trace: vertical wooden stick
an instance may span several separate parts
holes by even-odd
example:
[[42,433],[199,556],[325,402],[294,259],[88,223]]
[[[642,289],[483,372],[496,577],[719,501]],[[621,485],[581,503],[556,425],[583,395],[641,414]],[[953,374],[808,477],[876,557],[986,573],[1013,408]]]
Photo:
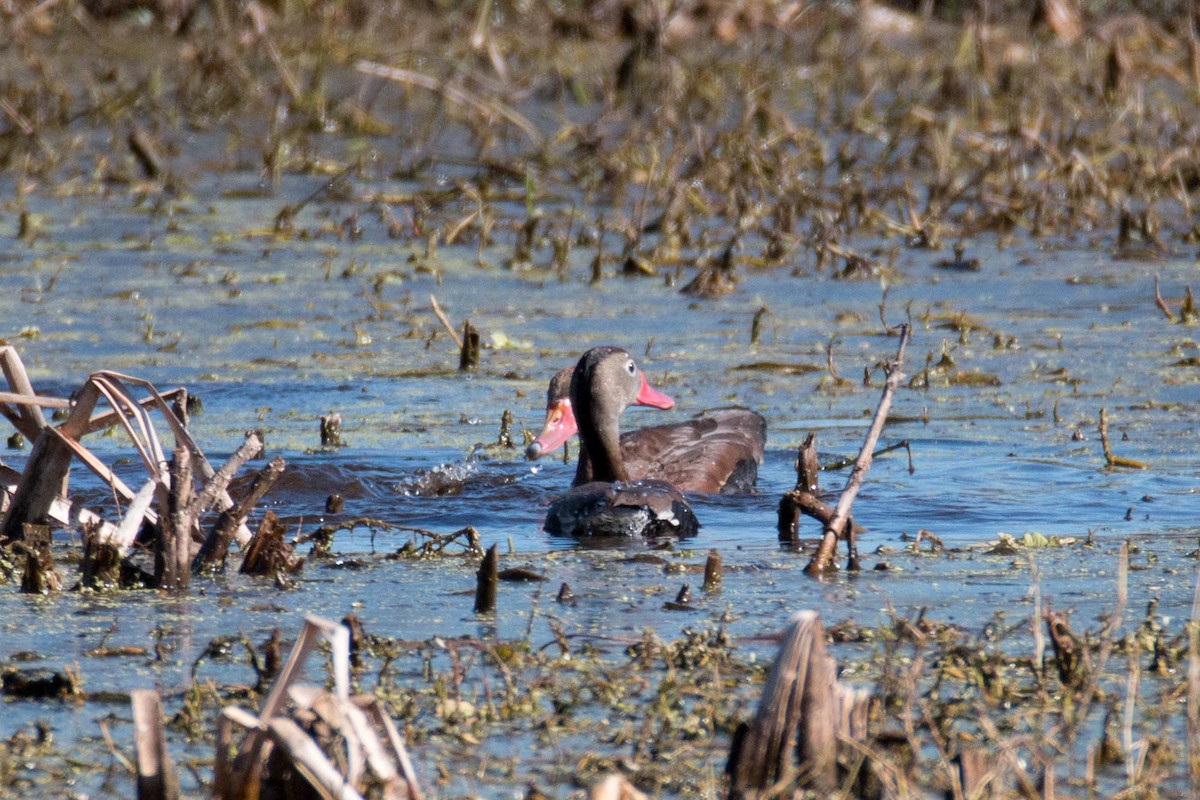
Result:
[[133,714],[138,777],[137,782],[138,800],[177,800],[180,795],[179,784],[166,745],[162,713],[161,696],[158,690],[136,689],[131,691],[131,702]]
[[707,592],[711,592],[719,590],[722,580],[722,563],[720,555],[716,549],[711,549],[708,555],[705,566],[703,588]]
[[498,577],[498,558],[497,545],[492,545],[487,551],[481,562],[477,575],[477,588],[474,609],[476,614],[490,614],[495,612]]
[[463,331],[460,355],[459,370],[464,371],[478,367],[480,341],[478,332],[469,320],[463,322]]

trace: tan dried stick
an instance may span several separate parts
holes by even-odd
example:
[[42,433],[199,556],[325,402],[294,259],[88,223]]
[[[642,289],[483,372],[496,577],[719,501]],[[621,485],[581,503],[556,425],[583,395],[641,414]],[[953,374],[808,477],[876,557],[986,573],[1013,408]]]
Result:
[[1167,305],[1160,292],[1159,281],[1159,275],[1156,273],[1154,277],[1154,284],[1155,304],[1162,312],[1167,319],[1171,322],[1177,322],[1176,316]]
[[511,107],[497,100],[481,98],[461,88],[416,71],[389,66],[364,60],[357,63],[355,67],[357,72],[382,78],[387,80],[436,92],[451,103],[468,108],[487,120],[499,116],[523,132],[533,145],[540,145],[542,138],[535,125],[527,118]]
[[901,324],[900,329],[900,342],[895,360],[884,365],[886,380],[881,399],[866,439],[849,477],[845,488],[840,495],[833,517],[825,527],[821,542],[816,553],[804,571],[811,575],[818,575],[835,569],[833,558],[837,541],[849,518],[851,507],[872,462],[874,450],[891,406],[893,397],[903,377],[902,368],[904,354],[910,331],[908,324]]
[[462,340],[442,310],[435,296],[430,294],[430,302],[433,312],[455,343],[457,348],[461,351],[463,347]]

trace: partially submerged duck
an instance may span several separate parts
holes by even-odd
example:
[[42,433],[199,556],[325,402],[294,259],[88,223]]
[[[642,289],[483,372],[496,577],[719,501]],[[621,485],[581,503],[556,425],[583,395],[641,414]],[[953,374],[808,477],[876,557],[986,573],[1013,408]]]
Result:
[[690,536],[698,530],[699,524],[687,501],[676,487],[663,480],[654,478],[633,480],[623,458],[619,434],[619,417],[628,406],[634,403],[669,409],[674,403],[668,396],[652,388],[627,352],[617,347],[598,347],[586,352],[575,367],[570,381],[569,398],[581,442],[580,459],[588,458],[588,475],[581,478],[579,471],[572,488],[551,502],[544,526],[549,533],[579,536]]
[[[653,478],[667,481],[682,492],[741,493],[750,490],[756,481],[758,465],[762,462],[767,424],[761,415],[745,409],[721,409],[708,412],[689,420],[624,432],[619,438],[620,455],[630,478]],[[570,394],[571,381],[575,368],[569,366],[555,375],[548,388],[546,419],[543,430],[527,448],[526,457],[532,460],[555,450],[577,432],[578,427]],[[585,448],[579,455],[574,486],[595,479],[590,456]]]

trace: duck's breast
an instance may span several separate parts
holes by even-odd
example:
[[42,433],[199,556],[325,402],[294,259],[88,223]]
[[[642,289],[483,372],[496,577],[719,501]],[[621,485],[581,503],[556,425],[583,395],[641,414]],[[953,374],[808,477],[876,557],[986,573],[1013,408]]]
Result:
[[678,490],[663,481],[651,480],[637,480],[628,482],[591,482],[574,487],[555,499],[549,507],[544,526],[548,532],[559,535],[628,537],[689,536],[697,532],[699,524],[688,502]]

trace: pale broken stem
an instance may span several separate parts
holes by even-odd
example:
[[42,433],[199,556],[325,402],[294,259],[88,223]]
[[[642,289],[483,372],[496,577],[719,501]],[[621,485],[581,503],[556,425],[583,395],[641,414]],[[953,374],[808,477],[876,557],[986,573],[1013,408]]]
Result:
[[[33,395],[34,391],[23,364],[15,348],[8,346],[0,347],[0,369],[3,373],[9,387],[15,393],[21,395]],[[28,439],[33,440],[47,424],[39,406],[21,405],[17,413],[22,424],[17,426]]]
[[470,109],[481,116],[489,119],[495,116],[499,116],[523,132],[533,145],[541,145],[541,135],[531,121],[514,109],[497,100],[478,97],[463,89],[421,73],[364,60],[357,63],[355,68],[357,72],[378,77],[401,84],[422,88],[432,92],[440,93],[447,101]]
[[634,787],[621,775],[614,773],[609,773],[593,786],[589,795],[589,800],[646,800],[646,796]]
[[904,354],[910,331],[906,323],[901,326],[899,345],[896,358],[884,367],[887,376],[879,405],[863,446],[838,501],[834,514],[825,527],[820,545],[806,569],[809,574],[819,574],[835,568],[833,558],[839,534],[845,529],[852,505],[869,469],[873,459],[873,453],[890,409],[894,395],[903,377],[902,368]]
[[374,724],[378,725],[385,731],[402,776],[408,787],[409,800],[421,800],[422,795],[416,773],[409,757],[402,738],[390,716],[383,707],[380,700],[372,695],[367,700],[365,708],[366,712]]
[[1033,659],[1032,664],[1039,680],[1044,679],[1044,668],[1045,636],[1042,624],[1043,612],[1043,601],[1040,583],[1040,571],[1031,553],[1029,558],[1032,576],[1030,591],[1033,599],[1031,626],[1033,633]]
[[269,736],[287,755],[289,760],[320,792],[321,796],[338,800],[363,800],[361,796],[330,761],[313,740],[291,719],[284,717],[275,717],[266,722]]
[[248,767],[234,775],[233,796],[244,797],[247,787],[257,786],[264,765],[261,757],[267,742],[267,725],[283,708],[289,686],[299,677],[308,656],[317,648],[320,638],[325,638],[330,646],[336,698],[345,704],[349,698],[349,631],[345,627],[314,615],[305,617],[303,626],[284,667],[261,707],[253,728],[239,749],[239,757]]
[[239,447],[215,473],[200,492],[193,496],[184,513],[194,520],[201,514],[213,507],[221,493],[225,491],[237,472],[249,460],[257,457],[263,452],[263,441],[258,431],[250,431],[245,434],[244,442]]
[[137,758],[137,774],[138,796],[163,800],[172,800],[179,797],[178,778],[168,752],[163,720],[161,690],[135,689],[131,691],[131,703],[134,721],[135,747]]
[[1160,292],[1159,281],[1159,275],[1156,273],[1154,277],[1154,286],[1155,304],[1169,321],[1173,323],[1177,321],[1176,316],[1167,305]]
[[461,351],[463,346],[462,340],[442,310],[435,296],[430,294],[430,302],[433,312],[455,343],[457,348]]

